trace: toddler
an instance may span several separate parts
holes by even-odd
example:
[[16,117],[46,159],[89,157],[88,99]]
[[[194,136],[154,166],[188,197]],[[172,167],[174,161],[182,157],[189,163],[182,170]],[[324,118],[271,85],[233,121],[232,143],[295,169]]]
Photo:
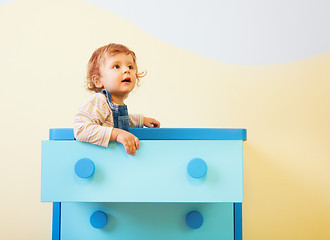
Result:
[[127,107],[124,103],[129,94],[139,82],[139,78],[146,75],[138,72],[135,53],[123,45],[111,43],[111,44],[101,47],[94,51],[88,63],[87,72],[87,88],[95,93],[84,103],[80,106],[78,114],[74,117],[74,132],[75,138],[79,141],[88,142],[102,146],[107,147],[110,141],[117,141],[123,145],[127,153],[135,155],[136,151],[139,147],[139,139],[129,132],[129,127],[154,127],[158,128],[160,124],[157,120],[138,114],[128,114]]

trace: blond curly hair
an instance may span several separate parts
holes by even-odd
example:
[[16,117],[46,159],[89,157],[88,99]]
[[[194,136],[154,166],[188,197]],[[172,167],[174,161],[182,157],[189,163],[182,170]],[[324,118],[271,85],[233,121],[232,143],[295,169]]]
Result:
[[101,64],[105,64],[106,55],[107,56],[113,56],[119,53],[129,54],[132,56],[133,60],[134,67],[136,70],[137,85],[139,86],[140,82],[140,78],[144,77],[146,74],[146,72],[143,72],[139,73],[136,61],[136,56],[134,52],[132,51],[127,47],[121,44],[111,43],[109,44],[101,47],[95,50],[88,62],[87,69],[86,85],[87,89],[92,90],[90,91],[99,92],[103,90],[101,89],[96,87],[93,82],[92,78],[95,76],[100,77],[100,68]]

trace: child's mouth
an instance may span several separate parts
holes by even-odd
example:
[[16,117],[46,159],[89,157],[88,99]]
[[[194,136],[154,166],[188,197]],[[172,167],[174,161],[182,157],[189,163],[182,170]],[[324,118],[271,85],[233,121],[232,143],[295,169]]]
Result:
[[125,78],[127,79],[122,80],[122,82],[130,83],[131,82],[130,78]]

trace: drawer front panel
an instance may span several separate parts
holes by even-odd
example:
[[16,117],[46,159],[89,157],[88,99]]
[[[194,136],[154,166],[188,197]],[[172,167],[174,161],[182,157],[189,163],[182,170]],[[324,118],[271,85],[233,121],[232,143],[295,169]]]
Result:
[[[169,141],[163,140],[141,140],[140,147],[135,156],[127,154],[122,145],[114,142],[110,143],[108,149],[87,143],[75,141],[43,141],[42,146],[42,201],[56,201],[61,202],[65,201],[98,202],[242,202],[242,141],[234,140],[227,141],[223,140],[173,140]],[[95,164],[95,170],[89,178],[80,178],[75,171],[75,165],[81,158],[89,158]],[[207,165],[207,172],[202,178],[194,178],[190,176],[187,170],[190,161],[195,158],[201,158]]]
[[[166,240],[170,239],[191,240],[234,240],[233,211],[233,203],[62,203],[61,218],[61,240],[88,240],[92,239],[103,240],[107,239],[120,240]],[[191,229],[186,223],[186,215],[192,211],[198,211],[203,217],[203,223],[199,229]],[[108,221],[103,228],[94,228],[90,222],[90,216],[96,211],[103,211],[107,216]]]

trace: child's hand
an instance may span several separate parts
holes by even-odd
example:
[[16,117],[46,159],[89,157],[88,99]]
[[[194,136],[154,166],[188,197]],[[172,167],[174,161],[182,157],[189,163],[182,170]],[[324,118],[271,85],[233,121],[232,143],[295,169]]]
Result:
[[139,140],[137,137],[130,133],[124,130],[116,128],[113,128],[113,129],[110,140],[114,140],[122,144],[128,154],[131,154],[135,155],[136,151],[139,147]]
[[144,126],[151,128],[159,128],[160,126],[160,122],[155,119],[146,117],[145,116],[143,122]]

